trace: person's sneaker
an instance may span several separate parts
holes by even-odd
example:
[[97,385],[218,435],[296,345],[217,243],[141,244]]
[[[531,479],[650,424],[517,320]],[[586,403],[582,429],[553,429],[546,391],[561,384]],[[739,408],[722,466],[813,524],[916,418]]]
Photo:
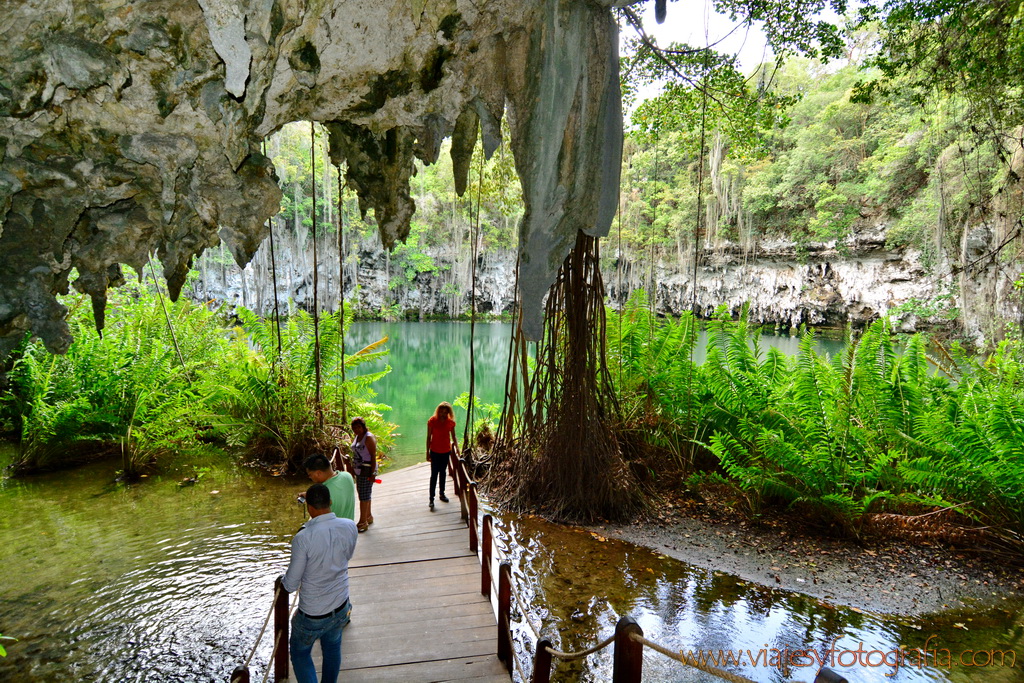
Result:
[[429,508],[430,510],[434,510],[434,502],[432,499],[429,503]]
[[450,501],[449,500],[446,496],[442,494],[439,497],[441,501],[446,503]]

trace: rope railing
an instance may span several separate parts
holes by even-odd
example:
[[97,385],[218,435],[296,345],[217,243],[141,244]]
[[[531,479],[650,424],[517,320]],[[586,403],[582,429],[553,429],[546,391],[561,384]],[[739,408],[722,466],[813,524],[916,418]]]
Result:
[[[271,618],[274,613],[274,608],[282,588],[276,585],[275,590],[274,598],[258,635],[248,656],[240,669],[248,669],[252,659],[256,652],[269,624]],[[232,683],[236,680],[233,673],[232,679]]]
[[[672,650],[645,637],[641,628],[630,616],[622,617],[616,625],[614,634],[584,650],[569,652],[558,650],[542,633],[543,624],[539,627],[533,623],[531,610],[518,590],[513,590],[511,579],[511,562],[502,551],[494,536],[492,515],[486,513],[482,518],[479,548],[481,563],[481,594],[489,598],[497,590],[498,616],[498,656],[511,674],[514,670],[524,682],[543,683],[550,681],[553,658],[562,661],[579,660],[614,645],[612,683],[639,683],[642,673],[644,648],[649,648],[682,664],[733,683],[755,683],[752,679],[702,662],[691,655]],[[477,553],[477,517],[479,505],[476,482],[469,479],[464,461],[452,455],[452,474],[464,511],[468,506],[467,524],[470,529],[470,549]],[[512,602],[517,605],[524,621],[537,641],[532,675],[527,677],[513,648],[511,634]],[[846,683],[846,679],[824,666],[815,677],[814,683]],[[494,581],[491,566],[496,558],[499,564],[498,581]]]
[[681,663],[704,672],[734,683],[757,683],[748,678],[698,661],[691,655],[686,655],[670,650],[655,642],[646,639],[643,635],[634,632],[629,634],[630,639]]
[[615,636],[613,635],[588,649],[576,652],[564,652],[557,650],[550,646],[546,646],[547,653],[552,656],[564,661],[570,661],[580,659],[595,653],[605,648],[615,640]]
[[289,592],[284,589],[282,581],[279,576],[275,581],[274,598],[270,609],[257,638],[244,664],[234,668],[229,683],[250,683],[251,679],[249,666],[266,632],[271,616],[274,617],[274,644],[262,681],[266,682],[273,668],[275,683],[287,680],[289,675],[288,638],[289,622],[298,605],[297,599],[291,607],[289,603]]
[[[270,657],[271,661],[276,661],[275,659],[283,642],[284,644],[285,661],[287,658],[287,630],[282,631],[278,631],[275,639],[275,643]],[[288,613],[288,622],[298,609],[298,600],[296,600],[292,606]],[[262,683],[266,683],[270,673],[270,667],[268,666],[264,673]],[[285,671],[285,676],[287,679],[287,665]],[[280,680],[275,674],[275,681]]]
[[[281,644],[281,638],[283,634],[278,633],[275,639],[274,647],[272,651],[271,660],[273,660]],[[268,679],[271,669],[269,665],[265,670],[264,675],[262,679],[262,683],[266,683]]]

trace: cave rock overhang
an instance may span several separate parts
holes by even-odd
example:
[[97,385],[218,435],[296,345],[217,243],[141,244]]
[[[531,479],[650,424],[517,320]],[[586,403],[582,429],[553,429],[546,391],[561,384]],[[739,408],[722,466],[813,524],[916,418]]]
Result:
[[503,115],[509,112],[510,138],[526,205],[520,227],[521,293],[527,337],[538,339],[542,325],[541,302],[578,233],[606,235],[616,209],[622,142],[617,29],[610,0],[201,0],[105,3],[102,10],[87,0],[42,0],[34,3],[6,3],[0,13],[0,218],[0,356],[6,355],[30,330],[53,352],[64,352],[72,342],[65,309],[54,296],[73,288],[92,297],[97,326],[102,327],[107,288],[121,283],[121,263],[139,270],[156,253],[172,297],[178,296],[194,257],[223,240],[240,266],[248,262],[268,233],[267,219],[279,210],[281,194],[272,164],[259,151],[263,138],[294,120],[320,121],[328,128],[332,162],[346,165],[346,183],[357,192],[363,212],[373,206],[383,242],[389,247],[407,236],[414,207],[408,186],[416,158],[429,165],[437,159],[443,139],[450,136],[457,189],[465,191],[470,157],[480,129],[488,157],[500,143]]

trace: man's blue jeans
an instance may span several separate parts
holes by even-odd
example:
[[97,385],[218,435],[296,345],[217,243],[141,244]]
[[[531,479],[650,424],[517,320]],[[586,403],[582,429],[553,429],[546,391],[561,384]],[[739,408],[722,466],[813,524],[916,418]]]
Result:
[[320,619],[312,619],[297,611],[292,620],[289,644],[291,660],[297,683],[317,683],[316,672],[311,653],[315,641],[320,640],[323,657],[321,683],[336,683],[340,671],[342,631],[350,620],[351,604],[349,601],[342,610],[333,616]]

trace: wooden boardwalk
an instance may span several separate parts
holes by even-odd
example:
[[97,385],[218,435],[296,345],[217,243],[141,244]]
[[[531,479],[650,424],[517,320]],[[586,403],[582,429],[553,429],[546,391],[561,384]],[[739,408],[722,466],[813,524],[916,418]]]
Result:
[[[349,570],[352,620],[343,633],[341,682],[380,681],[406,681],[410,682],[457,681],[508,683],[510,676],[497,657],[496,622],[491,603],[480,594],[480,563],[469,549],[469,536],[450,477],[445,486],[451,503],[437,502],[433,513],[428,508],[429,464],[424,463],[383,475],[373,491],[374,524],[360,536]],[[313,653],[319,672],[320,656],[318,644]]]

